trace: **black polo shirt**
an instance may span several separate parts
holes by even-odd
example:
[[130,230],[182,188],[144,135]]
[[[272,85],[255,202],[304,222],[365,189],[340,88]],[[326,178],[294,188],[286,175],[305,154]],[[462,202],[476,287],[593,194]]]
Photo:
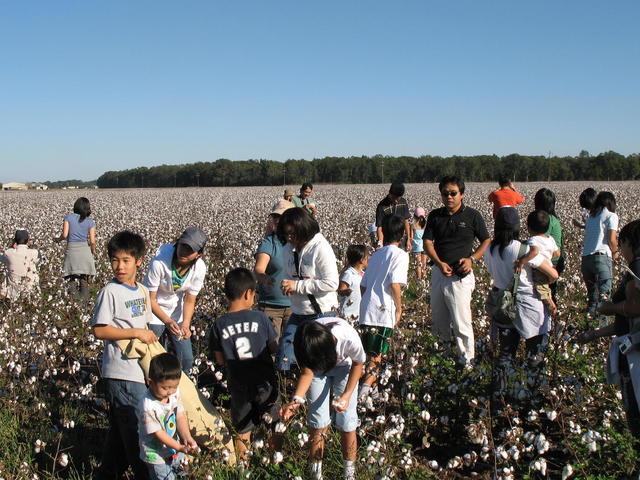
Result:
[[408,220],[411,217],[408,204],[404,197],[400,197],[398,201],[394,203],[390,200],[389,196],[386,196],[378,205],[376,209],[376,227],[382,227],[382,222],[384,217],[390,215],[396,215]]
[[429,213],[423,238],[433,241],[435,249],[441,261],[453,266],[462,258],[468,258],[473,252],[473,244],[476,237],[481,243],[490,237],[482,216],[477,210],[463,205],[455,214],[450,215],[445,207],[433,210]]

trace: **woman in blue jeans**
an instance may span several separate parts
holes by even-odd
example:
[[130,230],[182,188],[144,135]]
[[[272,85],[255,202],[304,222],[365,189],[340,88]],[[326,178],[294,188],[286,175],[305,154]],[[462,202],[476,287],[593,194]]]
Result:
[[614,195],[610,192],[603,191],[598,194],[585,224],[584,245],[582,255],[581,270],[587,289],[587,302],[586,313],[595,314],[599,304],[608,299],[612,288],[612,260],[618,257],[618,217],[616,213],[616,201]]
[[288,370],[295,362],[295,355],[293,349],[293,340],[296,330],[300,324],[323,316],[336,316],[338,307],[337,291],[339,279],[336,257],[330,244],[320,232],[318,222],[301,208],[290,208],[281,215],[277,229],[277,236],[284,247],[282,257],[285,278],[281,282],[280,287],[283,294],[290,296],[292,313],[281,336],[277,358],[277,367],[281,370]]
[[193,365],[193,354],[191,340],[191,323],[195,309],[196,298],[203,285],[206,272],[206,266],[201,258],[207,241],[205,233],[197,227],[188,227],[174,243],[162,245],[151,262],[143,283],[149,290],[153,316],[149,326],[159,339],[166,329],[176,354],[180,361],[183,371],[188,374]]

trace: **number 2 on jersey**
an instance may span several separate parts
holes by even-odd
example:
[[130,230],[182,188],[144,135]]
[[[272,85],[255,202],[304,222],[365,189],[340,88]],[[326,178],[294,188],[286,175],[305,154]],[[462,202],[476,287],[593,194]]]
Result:
[[254,357],[251,351],[251,345],[247,337],[238,337],[235,341],[235,345],[239,360],[240,359],[250,359]]

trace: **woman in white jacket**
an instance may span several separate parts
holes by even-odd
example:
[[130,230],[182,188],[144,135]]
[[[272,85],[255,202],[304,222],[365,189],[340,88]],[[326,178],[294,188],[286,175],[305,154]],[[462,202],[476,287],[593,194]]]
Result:
[[331,246],[321,233],[317,221],[301,208],[291,208],[283,213],[279,221],[277,233],[281,243],[286,243],[283,253],[285,277],[280,286],[284,294],[291,296],[291,316],[281,337],[277,361],[280,370],[289,370],[291,365],[296,363],[293,348],[293,339],[298,326],[303,323],[324,316],[336,316],[338,305],[337,290],[339,279],[336,257]]

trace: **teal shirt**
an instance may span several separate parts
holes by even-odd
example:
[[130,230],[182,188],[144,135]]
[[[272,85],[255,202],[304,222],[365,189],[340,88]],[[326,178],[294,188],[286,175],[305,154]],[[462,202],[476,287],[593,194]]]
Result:
[[289,296],[284,295],[280,287],[281,281],[286,278],[285,275],[283,261],[283,246],[274,233],[265,237],[259,245],[256,254],[257,255],[261,253],[267,254],[270,258],[265,273],[273,279],[273,283],[271,287],[262,284],[258,284],[259,304],[268,304],[283,307],[291,307],[291,302]]
[[[563,251],[562,238],[562,231],[560,223],[557,217],[553,215],[549,215],[549,227],[546,233],[548,235],[554,239],[557,245],[561,252]],[[559,257],[555,257],[551,260],[554,262],[557,261]]]

